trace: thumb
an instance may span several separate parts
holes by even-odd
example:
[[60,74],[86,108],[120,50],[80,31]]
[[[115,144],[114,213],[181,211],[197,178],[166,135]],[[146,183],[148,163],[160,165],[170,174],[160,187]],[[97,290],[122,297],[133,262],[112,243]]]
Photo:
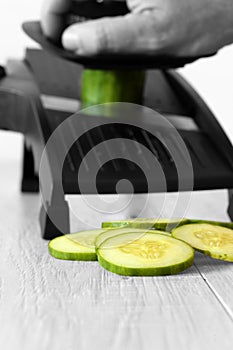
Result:
[[80,55],[92,55],[104,53],[152,53],[150,52],[156,53],[161,48],[160,39],[158,23],[152,11],[149,13],[131,13],[125,16],[121,16],[112,18],[107,17],[82,23],[73,24],[64,31],[62,37],[62,42],[65,49],[73,51]]

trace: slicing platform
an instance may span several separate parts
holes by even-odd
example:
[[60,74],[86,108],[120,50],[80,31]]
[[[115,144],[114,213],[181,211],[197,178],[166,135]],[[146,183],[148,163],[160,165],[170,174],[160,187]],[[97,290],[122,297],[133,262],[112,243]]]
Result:
[[[231,144],[216,120],[204,103],[187,83],[176,72],[166,72],[152,69],[148,74],[145,89],[144,105],[157,110],[169,120],[179,131],[190,153],[193,165],[195,182],[193,186],[195,190],[226,188],[233,186],[233,156]],[[81,67],[59,59],[41,51],[35,50],[27,50],[26,61],[33,73],[39,87],[41,94],[45,95],[67,97],[67,112],[50,109],[46,111],[48,116],[47,121],[50,134],[63,121],[70,115],[69,106],[75,97],[80,99],[80,93],[75,82],[72,92],[71,78],[75,72],[75,77],[81,76]],[[84,146],[84,153],[88,152],[92,147],[106,139],[121,137],[130,139],[134,138],[147,147],[158,157],[168,178],[168,190],[177,191],[177,175],[175,166],[166,148],[156,139],[141,130],[133,130],[132,127],[122,129],[109,125],[108,130],[95,132],[89,137],[85,136],[82,142]],[[112,193],[112,188],[107,186],[107,179],[111,177],[113,185],[117,178],[124,178],[126,174],[132,173],[131,178],[137,178],[136,192],[144,192],[146,188],[139,176],[136,175],[137,170],[130,167],[124,162],[119,168],[119,172],[114,172],[114,167],[108,166],[108,171],[102,173],[100,189],[100,193]],[[70,154],[64,165],[64,172],[70,175],[64,176],[64,185],[67,193],[77,193],[73,186],[75,175],[83,158],[77,143],[71,149]],[[164,135],[165,140],[170,135]],[[86,115],[83,120],[86,124]],[[79,121],[82,123],[82,116]],[[176,152],[181,152],[178,148]],[[173,140],[174,146],[176,140]]]

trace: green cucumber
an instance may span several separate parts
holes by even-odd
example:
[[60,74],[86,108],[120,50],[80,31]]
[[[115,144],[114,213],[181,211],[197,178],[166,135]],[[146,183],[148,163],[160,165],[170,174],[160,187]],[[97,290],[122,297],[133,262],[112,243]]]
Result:
[[129,276],[154,276],[176,274],[192,266],[194,259],[194,251],[192,247],[181,241],[175,239],[167,235],[146,231],[139,237],[139,233],[127,233],[114,236],[105,240],[97,249],[98,260],[101,266],[110,271],[117,274]]
[[172,236],[177,239],[179,239],[191,245],[194,249],[212,257],[213,258],[233,262],[233,230],[222,226],[213,225],[204,223],[200,223],[198,224],[191,224],[182,226],[177,228],[172,231]]
[[81,94],[82,108],[105,103],[116,102],[125,102],[141,104],[142,103],[145,78],[145,72],[142,70],[137,71],[131,70],[104,70],[84,69],[82,77],[82,89]]
[[79,232],[58,237],[50,241],[48,245],[49,253],[54,257],[58,259],[68,260],[92,261],[97,260],[95,245],[95,241],[97,236],[107,230],[98,229],[97,230],[81,231]]
[[176,227],[187,224],[191,221],[188,219],[156,219],[150,218],[146,219],[142,218],[136,218],[136,219],[105,222],[102,223],[102,228],[118,228],[125,227],[129,228],[146,229],[153,229],[165,231],[169,232]]
[[150,232],[154,234],[164,234],[170,236],[171,236],[171,234],[167,232],[155,230],[138,229],[132,228],[111,228],[113,229],[109,229],[106,231],[97,236],[95,242],[96,249],[98,249],[104,241],[115,236],[128,233],[135,233],[135,237],[137,233],[139,238],[145,234],[146,232]]

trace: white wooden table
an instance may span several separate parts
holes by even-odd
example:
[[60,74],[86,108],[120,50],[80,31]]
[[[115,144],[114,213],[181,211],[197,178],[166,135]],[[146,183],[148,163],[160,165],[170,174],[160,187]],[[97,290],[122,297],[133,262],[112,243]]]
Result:
[[[0,321],[0,349],[9,350],[37,350],[51,349],[62,350],[77,349],[81,350],[98,349],[124,350],[151,349],[165,350],[233,349],[233,264],[214,260],[200,254],[196,255],[194,266],[182,274],[168,277],[142,278],[121,277],[110,273],[101,268],[97,262],[83,263],[56,260],[48,255],[47,242],[41,239],[38,222],[39,199],[38,195],[23,195],[19,193],[19,164],[10,164],[0,163]],[[226,220],[227,195],[224,191],[198,193],[193,196],[188,216]]]

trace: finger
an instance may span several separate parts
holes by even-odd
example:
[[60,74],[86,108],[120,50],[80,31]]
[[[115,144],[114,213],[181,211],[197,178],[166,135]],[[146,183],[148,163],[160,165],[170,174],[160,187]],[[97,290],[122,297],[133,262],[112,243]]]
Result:
[[60,38],[63,31],[65,27],[65,14],[69,12],[71,5],[71,0],[45,0],[42,7],[41,16],[41,23],[42,29],[45,35],[51,39],[58,41]]
[[116,52],[127,53],[157,53],[162,49],[164,38],[164,31],[158,21],[156,21],[153,11],[151,13],[137,14],[129,14],[121,17],[99,19],[82,23],[73,24],[65,30],[62,36],[62,41],[64,48],[75,52],[81,55],[92,55],[109,52],[112,53]]

